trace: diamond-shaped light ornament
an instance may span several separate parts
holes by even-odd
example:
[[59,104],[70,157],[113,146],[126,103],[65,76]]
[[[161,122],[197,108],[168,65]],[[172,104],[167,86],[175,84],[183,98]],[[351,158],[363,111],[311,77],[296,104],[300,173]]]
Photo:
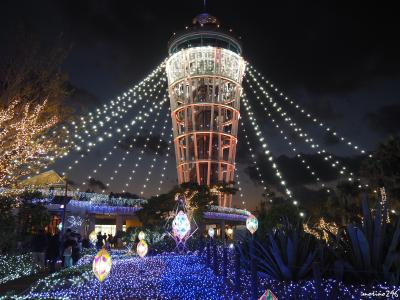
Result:
[[148,250],[148,246],[145,240],[141,239],[143,240],[140,240],[137,246],[137,253],[140,257],[144,257],[147,254]]
[[92,268],[93,272],[99,281],[101,282],[105,280],[109,274],[111,270],[112,262],[111,257],[107,250],[103,248],[96,255],[93,261],[93,263]]
[[212,227],[208,229],[208,234],[212,239],[214,236],[215,232],[214,227],[213,229]]
[[172,223],[173,235],[180,240],[184,239],[188,234],[190,231],[190,222],[186,214],[185,214],[181,209],[175,217]]
[[250,215],[246,220],[246,227],[249,231],[252,235],[253,234],[257,231],[258,227],[258,222],[257,218],[253,215]]

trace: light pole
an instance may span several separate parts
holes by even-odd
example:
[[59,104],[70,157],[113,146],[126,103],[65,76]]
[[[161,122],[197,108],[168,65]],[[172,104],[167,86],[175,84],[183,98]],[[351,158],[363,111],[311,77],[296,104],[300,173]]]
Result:
[[258,222],[257,218],[253,215],[250,215],[246,220],[246,227],[249,231],[251,234],[251,238],[249,246],[250,257],[251,269],[251,290],[252,292],[251,299],[255,300],[258,299],[258,284],[257,267],[256,263],[254,259],[255,254],[254,239],[254,233],[257,231],[258,227]]

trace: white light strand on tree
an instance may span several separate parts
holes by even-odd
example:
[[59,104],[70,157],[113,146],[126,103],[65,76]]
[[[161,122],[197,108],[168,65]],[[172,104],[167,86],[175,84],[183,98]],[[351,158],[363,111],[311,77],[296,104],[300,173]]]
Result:
[[320,127],[325,129],[325,131],[329,133],[333,136],[337,138],[352,149],[358,151],[362,154],[366,154],[366,151],[362,149],[349,140],[344,137],[345,136],[340,136],[337,132],[333,130],[323,122],[318,119],[308,112],[302,107],[287,96],[282,92],[273,84],[268,80],[266,80],[262,74],[255,69],[252,65],[248,64],[248,70],[256,82],[259,83],[258,79],[253,74],[257,74],[261,80],[284,100],[289,103],[293,106],[301,113],[309,119]]
[[[151,136],[159,118],[162,107],[165,102],[166,104],[166,98],[164,95],[164,99],[157,105],[157,104],[154,105],[156,114],[155,118],[151,121],[153,121],[150,128],[151,128],[149,134]],[[122,164],[119,164],[116,169],[113,170],[112,175],[111,175],[106,183],[106,186],[109,187],[110,185],[110,181],[114,181],[114,180],[117,175],[113,175],[118,173],[118,168],[122,167]],[[133,174],[136,172],[135,168],[139,166],[139,163],[135,163],[134,167],[128,179],[129,179],[130,182],[133,178]],[[139,130],[136,134],[136,137],[134,137],[133,142],[136,142],[136,138],[140,136],[141,132]],[[147,138],[146,141],[145,145],[143,145],[143,148],[146,149],[149,138]],[[143,119],[143,123],[147,123],[148,115],[144,121]],[[143,158],[139,155],[138,159],[139,161]],[[129,185],[129,183],[126,183],[125,185],[126,189]],[[140,150],[141,153],[145,150]]]
[[[263,153],[267,158],[270,163],[272,168],[275,172],[275,175],[281,183],[279,184],[285,188],[285,192],[288,197],[292,199],[293,205],[298,206],[299,202],[293,198],[292,192],[286,187],[286,182],[284,179],[282,174],[279,169],[278,165],[274,161],[273,157],[271,154],[267,144],[265,143],[264,138],[260,129],[257,121],[252,110],[249,102],[246,97],[246,94],[243,94],[243,99],[242,103],[244,104],[245,108],[250,124],[251,124],[255,134],[263,149]],[[300,211],[299,216],[304,217],[305,216],[304,212]]]
[[168,141],[168,146],[166,152],[166,157],[163,162],[163,166],[160,174],[160,178],[159,185],[157,189],[157,194],[156,196],[158,197],[160,192],[163,184],[165,180],[165,174],[167,166],[169,159],[168,159],[172,154],[172,150],[171,146],[173,138],[173,130],[174,129],[170,128],[170,133]]
[[[136,123],[136,122],[140,122],[143,118],[141,116],[137,116],[132,120],[127,122],[123,125],[123,129],[117,127],[114,134],[107,132],[105,132],[105,137],[109,139],[110,137],[111,139],[114,135],[116,136],[120,136],[125,137],[126,133],[124,132],[129,132],[130,130],[130,126]],[[84,158],[86,154],[84,153],[80,153],[80,158],[74,161],[74,165],[70,165],[68,167],[68,172],[72,171],[73,166],[76,166],[82,158]],[[90,152],[92,148],[96,147],[97,143],[93,142],[88,142],[88,147],[85,152],[89,153]],[[152,93],[145,98],[147,98],[145,104],[143,104],[142,109],[146,108],[146,102],[147,104],[153,95]],[[105,139],[102,137],[98,137],[99,141],[101,142]],[[149,111],[150,113],[153,109],[154,108],[150,107]],[[62,175],[65,176],[67,172],[63,172]]]
[[[136,116],[134,120],[135,122],[131,122],[130,129],[130,130],[134,128],[134,125],[138,125],[140,124],[136,121],[144,119],[142,123],[146,123],[146,119],[150,116],[143,111],[149,106],[147,105],[151,103],[149,98],[147,98],[142,108]],[[102,162],[98,163],[98,168],[93,169],[91,173],[92,174],[97,173],[98,171],[103,165],[115,152],[122,140],[118,140],[114,145],[112,150],[107,153],[105,157],[103,157]],[[125,152],[125,154],[117,165],[120,167],[122,166],[122,162],[126,160],[126,155],[128,155],[130,150],[129,150]],[[139,135],[139,132],[143,129],[143,125],[140,125],[139,129],[138,129],[136,134]],[[156,96],[156,100],[157,100],[159,96],[162,89],[159,89],[157,94]],[[92,177],[92,175],[89,175],[88,177],[89,181]],[[82,186],[83,185],[87,184],[84,182],[82,182]],[[123,134],[123,137],[126,137],[126,134]],[[132,144],[130,144],[130,148],[132,148]],[[154,110],[150,112],[150,115],[153,111],[154,113]],[[132,141],[133,143],[136,141]],[[101,192],[105,192],[104,190]]]
[[[157,162],[157,157],[160,156],[159,153],[163,139],[165,135],[165,133],[169,119],[170,113],[170,107],[169,109],[168,107],[166,116],[163,123],[162,124],[162,128],[157,146],[157,149],[154,156],[153,155],[152,161],[147,172],[146,179],[145,177],[145,182],[142,187],[142,189],[139,195],[143,195],[147,187],[148,187],[152,172],[152,171],[154,167]],[[169,155],[167,152],[166,154],[167,158],[166,158],[167,160]],[[144,153],[141,154],[144,155]]]

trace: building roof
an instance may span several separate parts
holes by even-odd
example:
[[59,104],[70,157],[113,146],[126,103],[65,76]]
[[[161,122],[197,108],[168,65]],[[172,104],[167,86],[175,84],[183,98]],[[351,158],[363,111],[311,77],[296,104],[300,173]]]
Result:
[[65,184],[65,179],[56,172],[54,170],[50,170],[34,176],[30,178],[23,180],[18,183],[18,186],[23,187],[40,187],[45,188],[55,186],[53,187],[60,186],[64,186]]

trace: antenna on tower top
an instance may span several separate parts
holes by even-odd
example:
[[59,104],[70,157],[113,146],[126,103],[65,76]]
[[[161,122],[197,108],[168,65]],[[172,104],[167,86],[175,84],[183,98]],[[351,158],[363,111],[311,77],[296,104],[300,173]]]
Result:
[[203,6],[204,12],[206,12],[206,8],[207,2],[206,0],[203,0]]

